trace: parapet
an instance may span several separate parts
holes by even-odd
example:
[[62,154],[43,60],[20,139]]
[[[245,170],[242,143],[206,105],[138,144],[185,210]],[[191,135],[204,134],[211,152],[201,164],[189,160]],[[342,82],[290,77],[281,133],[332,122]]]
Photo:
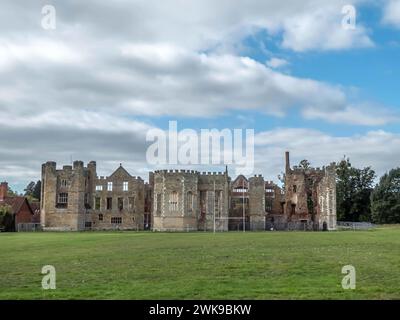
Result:
[[77,161],[79,160],[73,162],[73,167],[74,169],[83,168],[84,166],[84,162],[82,161]]

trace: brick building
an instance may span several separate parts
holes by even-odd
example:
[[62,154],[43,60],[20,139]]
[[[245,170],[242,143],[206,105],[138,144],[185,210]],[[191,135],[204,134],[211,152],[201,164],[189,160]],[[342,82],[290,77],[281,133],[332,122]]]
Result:
[[36,219],[35,213],[30,204],[26,198],[22,196],[8,196],[8,183],[3,181],[0,185],[0,207],[7,207],[11,216],[12,221],[10,221],[9,226],[9,231],[18,231],[19,227],[23,225],[35,223]]

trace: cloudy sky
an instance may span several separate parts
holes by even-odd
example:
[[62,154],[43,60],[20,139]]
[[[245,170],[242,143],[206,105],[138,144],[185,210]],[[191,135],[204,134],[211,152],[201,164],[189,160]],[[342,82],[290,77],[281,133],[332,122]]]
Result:
[[[120,162],[133,174],[147,179],[147,171],[152,168],[146,161],[146,132],[153,128],[168,129],[168,120],[178,120],[178,129],[227,128],[251,128],[256,132],[255,171],[274,181],[283,168],[284,151],[290,149],[294,163],[306,158],[317,167],[340,159],[346,154],[356,166],[373,166],[379,174],[400,164],[400,103],[398,98],[400,65],[400,0],[302,0],[275,1],[269,0],[142,0],[96,1],[92,0],[48,1],[2,0],[0,19],[0,180],[6,180],[19,191],[31,180],[40,179],[40,164],[49,160],[57,161],[60,166],[77,159],[85,161],[97,160],[99,174],[108,176]],[[356,10],[356,28],[342,27],[344,5],[353,5]],[[56,29],[43,28],[44,5],[53,5],[56,11]]]

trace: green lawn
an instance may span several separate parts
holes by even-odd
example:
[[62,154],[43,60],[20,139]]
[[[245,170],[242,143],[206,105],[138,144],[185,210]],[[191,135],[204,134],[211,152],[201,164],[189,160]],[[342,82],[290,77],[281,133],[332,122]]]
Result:
[[[0,233],[0,299],[204,299],[400,299],[400,227],[385,227],[371,231],[316,232],[204,233],[147,233],[125,232],[49,233]],[[341,286],[341,267],[348,264],[353,265],[357,272],[357,290],[343,290]],[[41,268],[45,265],[53,265],[57,272],[57,290],[43,290],[41,286]]]

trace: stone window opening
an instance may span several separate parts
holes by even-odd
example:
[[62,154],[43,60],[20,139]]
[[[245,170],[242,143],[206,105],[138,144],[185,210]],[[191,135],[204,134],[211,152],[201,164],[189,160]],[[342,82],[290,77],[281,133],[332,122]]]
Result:
[[297,193],[297,185],[293,185],[293,192],[296,193]]
[[156,210],[157,214],[161,214],[161,196],[162,196],[161,194],[157,194],[156,197]]
[[272,204],[271,198],[267,196],[265,199],[265,211],[268,212],[272,212],[273,202]]
[[112,198],[110,197],[108,198],[107,199],[107,210],[112,210]]
[[187,194],[187,211],[189,212],[193,212],[194,206],[194,197],[192,192],[190,190]]
[[68,205],[68,193],[60,193],[58,196],[57,207],[62,208],[66,208]]
[[124,209],[123,198],[118,198],[118,207],[119,211],[122,211]]
[[111,217],[111,224],[122,224],[122,217]]
[[129,190],[129,184],[126,180],[124,183],[123,181],[123,191],[125,191],[125,192]]
[[170,193],[170,197],[169,201],[170,211],[177,211],[178,209],[178,193],[175,191],[174,191]]
[[102,191],[103,190],[103,186],[101,185],[97,185],[96,187],[96,191]]
[[66,179],[62,179],[61,182],[61,187],[65,187],[63,188],[68,187],[68,181]]
[[107,186],[107,190],[110,191],[114,190],[113,189],[113,182],[108,182]]
[[99,217],[99,221],[103,221],[104,217],[103,214],[99,214],[98,219]]
[[270,198],[275,198],[275,190],[271,188],[266,188],[266,192],[267,196],[272,197]]
[[135,212],[135,198],[133,197],[129,197],[129,210],[133,212]]
[[100,197],[96,197],[95,200],[95,210],[100,210],[101,199]]

